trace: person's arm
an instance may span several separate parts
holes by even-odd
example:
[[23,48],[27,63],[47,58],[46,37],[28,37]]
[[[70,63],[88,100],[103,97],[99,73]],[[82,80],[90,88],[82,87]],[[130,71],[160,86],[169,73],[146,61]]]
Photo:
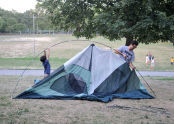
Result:
[[48,53],[46,55],[46,50],[44,50],[44,57],[45,55],[48,60],[50,56],[50,49],[48,47]]
[[132,63],[131,61],[129,64],[129,65],[134,71],[136,68]]
[[114,49],[116,51],[113,51],[117,54],[118,54],[122,55],[126,60],[127,56],[119,51],[120,50]]
[[46,56],[46,50],[44,50],[44,56]]
[[50,54],[50,49],[48,48],[47,60],[48,58],[49,60]]
[[136,68],[133,64],[132,62],[136,59],[135,58],[134,51],[132,56],[131,57],[131,61],[130,59],[129,65],[131,69],[135,70]]

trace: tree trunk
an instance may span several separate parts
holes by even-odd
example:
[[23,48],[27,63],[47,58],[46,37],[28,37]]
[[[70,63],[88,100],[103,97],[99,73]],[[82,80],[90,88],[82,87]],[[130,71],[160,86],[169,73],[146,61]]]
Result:
[[169,38],[170,42],[173,43],[173,47],[174,45],[174,39],[173,38]]
[[126,39],[126,44],[124,45],[129,46],[131,41],[133,40],[133,36],[127,36]]

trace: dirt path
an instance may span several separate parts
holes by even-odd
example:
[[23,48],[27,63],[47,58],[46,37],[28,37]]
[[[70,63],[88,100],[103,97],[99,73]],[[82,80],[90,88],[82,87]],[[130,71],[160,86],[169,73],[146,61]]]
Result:
[[[23,75],[39,76],[43,75],[43,70],[27,70],[24,72],[24,70],[10,70],[2,69],[4,70],[0,70],[0,75],[21,75],[23,73],[25,74]],[[140,71],[140,74],[137,72],[138,77],[141,73],[142,76],[155,76],[170,77],[174,77],[174,72],[163,72],[149,71]]]

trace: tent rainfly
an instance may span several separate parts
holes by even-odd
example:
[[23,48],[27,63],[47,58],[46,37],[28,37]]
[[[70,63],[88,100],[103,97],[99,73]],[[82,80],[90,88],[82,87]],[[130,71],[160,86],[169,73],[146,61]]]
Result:
[[142,99],[155,98],[149,94],[140,81],[138,77],[135,72],[130,69],[128,63],[121,59],[116,54],[109,50],[104,50],[98,47],[92,44],[86,48],[69,60],[56,70],[50,74],[47,78],[45,78],[14,98],[21,99],[77,99],[95,101],[109,102],[114,98]]

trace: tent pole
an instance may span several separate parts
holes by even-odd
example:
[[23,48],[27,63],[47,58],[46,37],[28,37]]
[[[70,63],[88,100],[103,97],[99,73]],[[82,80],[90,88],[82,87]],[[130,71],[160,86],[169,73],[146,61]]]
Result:
[[47,48],[41,51],[39,54],[35,55],[34,56],[32,60],[26,67],[22,72],[19,77],[16,84],[14,89],[11,91],[11,96],[10,94],[12,100],[13,97],[13,93],[14,94],[21,79],[26,71],[30,69],[27,67],[29,67],[33,64],[33,60],[35,59],[40,55],[46,50],[55,46],[66,42],[75,41],[90,41],[88,40],[67,40],[65,41],[64,41],[54,44]]
[[156,96],[155,93],[147,82],[144,78],[139,71],[139,70],[136,69],[136,70],[145,82],[146,84],[150,89],[154,95],[155,96]]

